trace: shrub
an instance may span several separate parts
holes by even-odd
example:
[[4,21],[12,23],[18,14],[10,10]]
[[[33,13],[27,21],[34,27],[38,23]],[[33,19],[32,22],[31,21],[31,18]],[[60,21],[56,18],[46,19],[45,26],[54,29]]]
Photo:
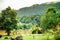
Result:
[[3,35],[0,35],[0,39],[2,36]]
[[16,40],[13,38],[11,38],[11,40]]
[[55,40],[60,40],[60,28],[58,28],[57,31],[57,33],[55,37]]
[[18,36],[17,38],[16,36],[16,40],[23,40],[23,37],[22,36]]
[[5,39],[8,39],[8,37],[5,37]]

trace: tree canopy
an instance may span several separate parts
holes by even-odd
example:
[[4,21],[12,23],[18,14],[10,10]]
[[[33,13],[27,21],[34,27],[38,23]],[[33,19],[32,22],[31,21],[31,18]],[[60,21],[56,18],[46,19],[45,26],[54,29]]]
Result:
[[55,28],[58,23],[60,23],[60,12],[57,11],[56,8],[52,7],[49,7],[46,11],[46,12],[41,18],[41,27],[45,30]]
[[5,9],[7,10],[2,10],[1,16],[2,15],[0,18],[0,29],[6,30],[6,31],[8,34],[9,36],[10,30],[15,29],[17,29],[17,21],[18,23],[17,16],[17,12],[9,7],[7,8]]

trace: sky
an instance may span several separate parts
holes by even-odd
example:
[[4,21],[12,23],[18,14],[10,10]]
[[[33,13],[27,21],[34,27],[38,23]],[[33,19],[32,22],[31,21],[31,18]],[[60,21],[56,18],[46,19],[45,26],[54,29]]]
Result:
[[9,5],[12,9],[16,9],[17,10],[24,7],[28,7],[33,5],[34,4],[39,4],[47,2],[51,2],[54,1],[55,2],[60,0],[0,0],[0,11],[8,7]]

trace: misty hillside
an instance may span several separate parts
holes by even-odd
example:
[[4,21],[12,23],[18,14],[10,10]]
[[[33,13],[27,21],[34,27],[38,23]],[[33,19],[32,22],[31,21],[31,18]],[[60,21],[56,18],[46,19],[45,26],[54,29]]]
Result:
[[45,11],[48,7],[53,6],[51,7],[56,7],[58,11],[59,9],[60,11],[60,2],[55,3],[51,2],[52,3],[48,3],[38,4],[33,5],[29,7],[27,7],[21,8],[21,9],[17,11],[19,16],[27,16],[32,15],[41,14],[45,13]]

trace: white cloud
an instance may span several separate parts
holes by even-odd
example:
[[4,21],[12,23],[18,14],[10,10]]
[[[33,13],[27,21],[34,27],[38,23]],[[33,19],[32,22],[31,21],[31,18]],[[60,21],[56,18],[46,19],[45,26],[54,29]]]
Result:
[[9,6],[14,9],[18,9],[24,7],[28,7],[34,4],[40,4],[46,2],[56,1],[58,0],[4,0],[0,1],[0,10],[4,9]]

